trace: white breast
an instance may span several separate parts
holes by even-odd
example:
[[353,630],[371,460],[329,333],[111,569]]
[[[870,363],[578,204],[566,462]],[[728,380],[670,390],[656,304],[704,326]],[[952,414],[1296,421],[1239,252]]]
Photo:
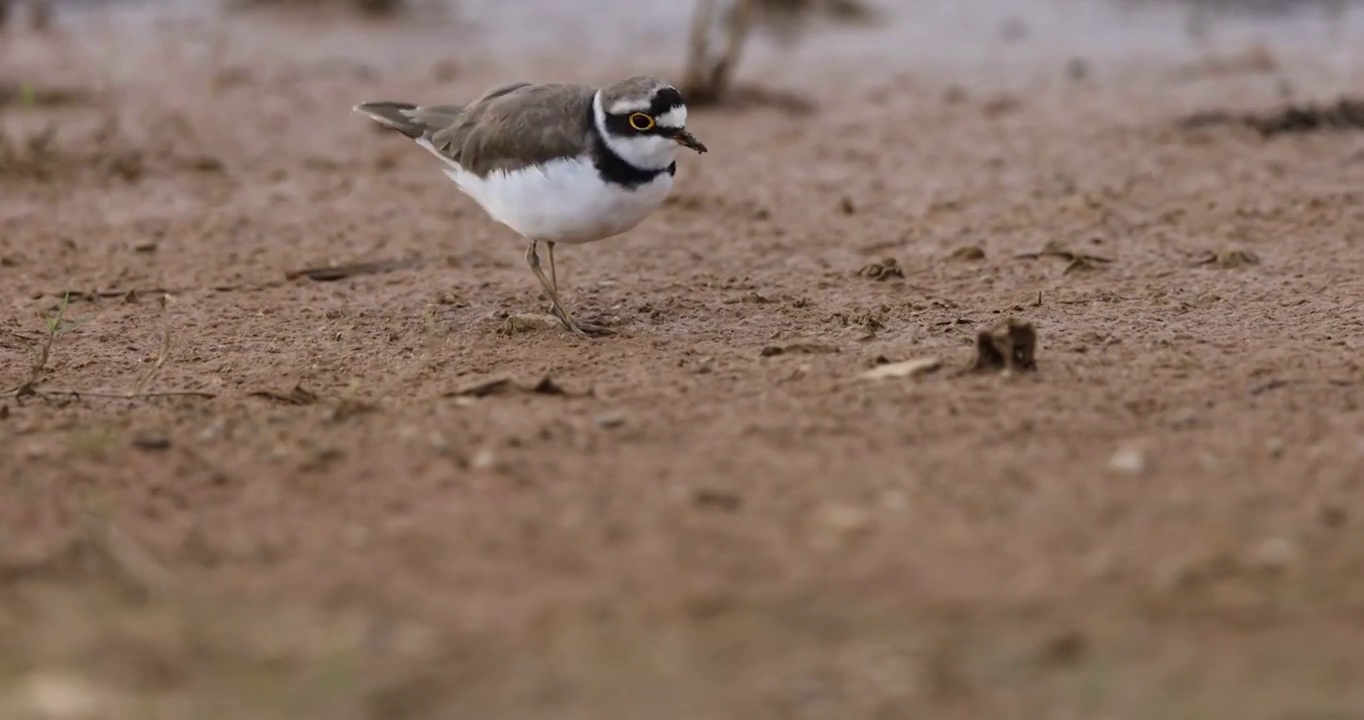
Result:
[[[672,188],[673,176],[663,172],[648,183],[629,189],[603,181],[589,157],[554,160],[544,165],[508,172],[495,171],[481,178],[442,157],[446,164],[445,173],[492,217],[526,238],[570,244],[589,242],[617,235],[633,228],[659,207]],[[435,151],[423,140],[418,140],[429,150]]]

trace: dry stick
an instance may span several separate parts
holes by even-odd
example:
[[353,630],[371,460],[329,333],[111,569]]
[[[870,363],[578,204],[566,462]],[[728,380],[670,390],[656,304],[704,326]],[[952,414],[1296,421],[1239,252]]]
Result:
[[130,397],[140,395],[144,392],[146,388],[163,367],[169,355],[171,346],[171,333],[166,295],[160,295],[159,302],[162,313],[162,343],[156,359],[152,365],[139,379],[133,386],[129,394]]

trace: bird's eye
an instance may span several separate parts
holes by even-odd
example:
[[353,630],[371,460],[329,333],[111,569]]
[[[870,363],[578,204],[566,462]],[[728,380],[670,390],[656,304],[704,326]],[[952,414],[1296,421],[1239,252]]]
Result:
[[643,132],[650,130],[655,126],[655,121],[650,115],[638,112],[629,116],[628,122],[632,128],[638,131]]

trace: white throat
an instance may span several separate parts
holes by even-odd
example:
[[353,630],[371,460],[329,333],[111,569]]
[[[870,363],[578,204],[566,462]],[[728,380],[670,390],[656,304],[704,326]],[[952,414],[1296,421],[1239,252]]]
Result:
[[608,147],[630,165],[638,169],[649,171],[664,170],[675,162],[679,146],[672,140],[660,136],[640,134],[636,137],[626,137],[615,135],[608,131],[605,122],[606,117],[602,105],[601,92],[597,91],[593,98],[594,125]]

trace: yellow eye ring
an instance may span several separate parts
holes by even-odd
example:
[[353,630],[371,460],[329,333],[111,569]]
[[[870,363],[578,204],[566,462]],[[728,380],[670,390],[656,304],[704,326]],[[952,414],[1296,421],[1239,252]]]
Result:
[[628,122],[633,129],[642,132],[650,130],[655,126],[655,122],[653,118],[647,114],[638,112],[629,116]]

